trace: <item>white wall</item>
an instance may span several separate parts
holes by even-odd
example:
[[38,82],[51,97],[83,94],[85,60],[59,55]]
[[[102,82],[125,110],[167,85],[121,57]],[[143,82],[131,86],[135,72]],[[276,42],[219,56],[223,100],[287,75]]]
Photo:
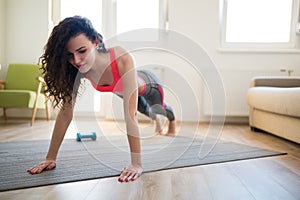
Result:
[[[5,48],[6,42],[6,30],[5,32],[6,26],[6,9],[5,11],[6,4],[6,0],[0,0],[0,63],[1,67],[0,72],[0,80],[4,80],[5,79],[6,63],[6,53]],[[2,114],[2,109],[0,109],[0,117]]]
[[6,38],[7,42],[6,49],[6,63],[20,62],[24,62],[37,63],[39,58],[43,52],[43,48],[48,36],[49,12],[49,0],[6,0]]
[[[5,41],[6,37],[5,33],[6,16],[6,12],[5,8],[6,2],[5,0],[0,0],[0,62],[1,66],[6,66],[6,61],[5,56],[6,58],[5,45]],[[3,80],[4,78],[4,73],[2,73],[3,69],[0,69],[0,80]]]
[[[278,52],[274,53],[268,52],[223,52],[219,50],[219,14],[219,0],[188,0],[184,1],[180,0],[170,0],[170,29],[175,30],[189,37],[199,44],[202,44],[216,65],[223,78],[226,92],[227,108],[227,114],[231,116],[248,116],[248,107],[246,103],[246,94],[251,78],[260,75],[287,75],[280,72],[280,68],[289,68],[294,70],[293,75],[300,75],[300,54],[295,52],[287,53],[282,53]],[[204,110],[204,114],[210,114],[209,103],[210,98],[203,96],[203,93],[198,95],[204,102],[203,108]]]
[[[270,52],[226,52],[220,51],[219,40],[219,0],[170,0],[170,6],[169,15],[170,23],[169,25],[170,29],[184,35],[199,44],[203,46],[214,63],[222,76],[226,92],[227,112],[228,116],[240,117],[248,115],[248,107],[246,103],[246,95],[249,84],[252,77],[260,75],[286,75],[278,71],[282,68],[289,68],[294,70],[293,75],[300,75],[300,57],[299,53],[278,52],[274,53]],[[49,0],[0,0],[0,14],[1,18],[0,23],[0,47],[5,49],[4,54],[0,56],[0,62],[8,63],[11,62],[37,62],[38,57],[41,55],[42,49],[48,35],[49,11]],[[192,90],[198,92],[197,102],[201,106],[199,116],[192,114],[184,119],[189,121],[201,119],[204,121],[211,112],[210,107],[210,99],[205,90],[205,86],[203,81],[189,75],[193,73],[192,71],[186,71],[186,77],[191,78]],[[176,105],[176,99],[170,90],[166,96],[166,100],[175,105],[177,114],[180,114],[182,108],[188,112],[193,113],[193,104],[192,107],[189,100],[194,97],[187,96],[186,98],[181,99],[181,105]],[[176,81],[167,73],[164,74],[163,81],[168,86],[181,88],[180,84],[176,85]],[[188,65],[183,63],[177,62],[172,58],[169,63],[173,63],[175,68],[186,67],[188,70]],[[2,35],[4,28],[2,27],[6,27],[6,37]],[[3,76],[3,69],[0,74]],[[176,64],[181,63],[177,67]],[[6,15],[3,11],[6,10]]]

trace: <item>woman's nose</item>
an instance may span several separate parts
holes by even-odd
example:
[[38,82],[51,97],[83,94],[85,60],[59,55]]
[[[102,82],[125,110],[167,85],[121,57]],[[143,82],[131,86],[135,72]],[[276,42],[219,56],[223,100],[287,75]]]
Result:
[[74,63],[77,65],[81,64],[81,57],[80,56],[75,54],[74,57]]

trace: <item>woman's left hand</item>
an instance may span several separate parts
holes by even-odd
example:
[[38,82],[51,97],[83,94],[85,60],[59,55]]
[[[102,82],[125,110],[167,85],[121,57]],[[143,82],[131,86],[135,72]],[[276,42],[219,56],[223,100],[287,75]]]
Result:
[[131,165],[126,167],[125,167],[122,172],[120,176],[119,177],[118,181],[121,182],[127,182],[136,180],[140,175],[141,177],[142,171],[143,171],[141,166],[135,165]]

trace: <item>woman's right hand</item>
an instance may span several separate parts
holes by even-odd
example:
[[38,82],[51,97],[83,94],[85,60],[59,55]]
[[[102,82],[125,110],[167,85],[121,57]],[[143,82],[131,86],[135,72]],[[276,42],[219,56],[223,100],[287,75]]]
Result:
[[45,170],[46,171],[50,170],[56,167],[56,161],[54,160],[48,160],[48,159],[44,161],[39,163],[36,165],[35,165],[27,170],[28,173],[33,174],[38,174]]

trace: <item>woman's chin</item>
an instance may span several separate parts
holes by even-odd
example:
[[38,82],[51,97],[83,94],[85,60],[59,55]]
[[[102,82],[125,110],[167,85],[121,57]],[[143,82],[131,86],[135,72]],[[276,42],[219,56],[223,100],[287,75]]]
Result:
[[89,70],[89,69],[86,65],[84,66],[80,66],[82,67],[78,68],[79,72],[85,74],[83,73],[87,73]]

